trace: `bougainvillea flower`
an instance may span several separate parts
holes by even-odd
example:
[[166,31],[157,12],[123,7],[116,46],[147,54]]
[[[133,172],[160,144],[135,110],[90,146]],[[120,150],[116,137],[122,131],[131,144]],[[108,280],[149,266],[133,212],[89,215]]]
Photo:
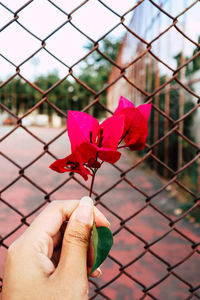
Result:
[[125,145],[126,147],[128,146],[132,150],[142,150],[145,146],[146,141],[148,134],[148,120],[151,110],[151,104],[145,104],[141,105],[136,108],[132,102],[123,97],[121,97],[117,108],[114,113],[114,116],[124,116],[124,128],[123,133]]
[[51,169],[55,171],[60,173],[69,172],[74,172],[79,174],[86,180],[88,179],[88,175],[92,175],[88,169],[88,168],[84,166],[81,155],[79,151],[81,151],[83,150],[78,148],[68,156],[62,159],[57,160],[52,164],[50,166]]
[[122,115],[110,117],[100,124],[95,118],[88,114],[83,112],[69,110],[68,114],[68,118],[67,123],[68,133],[71,144],[71,148],[72,152],[76,149],[81,145],[81,157],[85,164],[89,164],[89,160],[93,162],[93,164],[96,159],[97,155],[103,161],[111,163],[115,163],[120,157],[121,153],[117,151],[117,148],[123,132],[124,124],[124,116]]

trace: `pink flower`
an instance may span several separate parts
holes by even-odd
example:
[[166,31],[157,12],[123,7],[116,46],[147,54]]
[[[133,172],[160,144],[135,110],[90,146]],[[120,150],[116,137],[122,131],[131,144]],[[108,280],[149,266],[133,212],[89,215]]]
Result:
[[88,175],[92,175],[88,169],[84,166],[81,155],[79,151],[81,151],[81,148],[76,148],[73,153],[66,157],[62,159],[57,160],[52,164],[50,166],[51,169],[55,171],[60,173],[69,172],[74,172],[79,174],[86,180],[88,179]]
[[72,153],[78,146],[82,145],[81,154],[82,160],[90,166],[90,161],[96,161],[97,155],[100,160],[111,163],[115,163],[120,157],[121,153],[116,150],[123,132],[124,124],[124,116],[113,116],[107,119],[100,124],[95,118],[88,114],[83,112],[73,111],[69,111],[68,114],[68,122],[67,120],[68,133],[71,144]]
[[145,104],[141,105],[136,108],[132,102],[123,97],[120,97],[119,105],[118,106],[114,113],[114,116],[124,116],[124,127],[123,134],[125,145],[126,147],[130,147],[131,150],[142,150],[145,146],[146,141],[148,134],[148,120],[151,110],[151,104]]
[[53,170],[60,173],[67,172],[75,172],[79,174],[86,180],[88,179],[88,175],[92,175],[88,168],[99,168],[101,165],[97,158],[110,163],[114,163],[121,157],[121,153],[117,151],[118,144],[123,132],[124,120],[124,116],[119,116],[111,117],[107,119],[101,124],[93,117],[87,113],[75,111],[69,111],[68,114],[67,126],[68,128],[68,133],[71,144],[71,148],[72,154],[62,159],[56,161],[49,167]]
[[112,117],[108,118],[100,124],[95,118],[88,114],[83,112],[69,110],[67,123],[69,139],[70,139],[72,153],[68,156],[62,159],[55,161],[50,167],[51,169],[60,173],[67,172],[75,172],[81,175],[86,180],[88,179],[88,175],[93,175],[91,172],[95,169],[99,168],[102,164],[97,160],[105,161],[113,164],[120,158],[121,154],[117,149],[120,142],[124,138],[125,147],[129,147],[132,150],[142,150],[145,146],[146,140],[148,133],[148,120],[151,109],[151,104],[145,104],[141,105],[136,108],[130,101],[123,97],[121,97],[117,108]]

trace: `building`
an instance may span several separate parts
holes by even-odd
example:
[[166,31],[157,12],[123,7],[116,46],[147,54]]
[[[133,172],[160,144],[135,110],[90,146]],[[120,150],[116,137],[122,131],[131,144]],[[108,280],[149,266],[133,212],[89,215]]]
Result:
[[[200,21],[199,17],[200,3],[184,0],[178,1],[166,0],[164,1],[138,1],[137,6],[133,11],[133,15],[130,24],[126,27],[126,31],[116,63],[121,67],[122,71],[118,67],[113,67],[109,80],[109,85],[113,82],[122,74],[124,75],[114,84],[110,86],[107,96],[107,104],[109,109],[113,111],[117,107],[119,99],[121,95],[132,101],[136,106],[148,101],[152,101],[155,109],[151,117],[151,121],[149,137],[149,144],[151,145],[161,138],[164,140],[157,146],[153,148],[154,154],[160,161],[165,163],[173,169],[177,170],[190,161],[195,154],[192,144],[193,142],[196,146],[194,148],[197,149],[200,142],[200,133],[199,129],[200,113],[198,101],[200,96],[200,54],[198,45],[200,40]],[[173,133],[166,138],[162,138],[171,130],[177,120],[178,130],[173,134],[176,134],[176,140],[172,142]],[[169,164],[173,157],[173,164]],[[200,187],[200,173],[198,181]],[[191,151],[191,154],[186,155]]]

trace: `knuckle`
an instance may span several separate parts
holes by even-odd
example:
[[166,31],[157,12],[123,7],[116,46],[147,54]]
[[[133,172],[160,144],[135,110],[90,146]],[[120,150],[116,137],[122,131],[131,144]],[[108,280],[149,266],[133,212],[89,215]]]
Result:
[[89,235],[85,228],[80,228],[82,229],[75,229],[71,230],[65,234],[64,239],[66,243],[72,243],[72,244],[88,246],[89,242]]

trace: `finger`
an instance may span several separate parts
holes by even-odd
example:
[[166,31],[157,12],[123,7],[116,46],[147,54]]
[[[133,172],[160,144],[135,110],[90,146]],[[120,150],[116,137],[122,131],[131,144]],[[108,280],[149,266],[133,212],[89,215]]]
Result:
[[96,224],[97,227],[103,226],[110,227],[110,223],[100,210],[96,207],[94,207],[94,220]]
[[[11,253],[16,253],[18,258],[15,261],[16,268],[21,265],[24,261],[28,261],[24,267],[26,267],[38,276],[44,273],[48,276],[52,273],[55,269],[50,259],[52,256],[54,248],[54,245],[58,243],[60,238],[58,233],[61,226],[64,220],[69,219],[74,209],[78,206],[79,202],[78,200],[71,200],[67,201],[54,201],[46,208],[42,212],[33,222],[29,228],[22,234],[20,238],[11,245],[12,251]],[[15,257],[15,254],[11,255]]]
[[64,221],[68,220],[70,217],[72,213],[78,205],[79,204],[79,200],[57,200],[50,203],[40,214],[33,222],[29,228],[28,230],[28,234],[34,235],[35,233],[38,234],[45,232],[50,236],[53,237],[59,230]]
[[[110,227],[110,224],[106,217],[105,217],[101,211],[95,207],[94,208],[94,222],[95,222],[97,227],[102,226]],[[67,225],[67,221],[64,221],[61,226],[59,230],[53,237],[53,241],[54,247],[56,247],[60,245],[60,241],[61,242],[64,235],[65,230]],[[51,203],[56,203],[55,201]],[[92,243],[91,244],[92,246]]]
[[[21,266],[25,260],[29,262],[29,267],[26,263],[26,267],[31,270],[37,274],[41,274],[44,270],[48,277],[54,270],[53,266],[49,258],[53,257],[52,256],[54,247],[58,245],[60,241],[60,236],[59,232],[61,229],[63,222],[69,219],[73,212],[79,205],[79,200],[62,200],[58,201],[54,201],[40,213],[40,214],[33,222],[23,235],[15,242],[12,248],[12,253],[17,253],[17,258],[14,262],[16,269],[18,265]],[[95,214],[97,215],[96,222],[101,225],[107,226],[108,222],[106,221],[104,216],[95,208]],[[40,266],[42,266],[41,271],[35,263],[37,261]],[[30,258],[34,256],[36,257],[34,259],[30,259]]]
[[[39,235],[44,232],[48,234],[50,237],[54,237],[59,230],[64,221],[68,220],[70,217],[72,213],[77,207],[79,203],[79,200],[55,200],[57,201],[52,201],[36,218],[26,232],[28,232],[27,235],[32,236]],[[104,215],[95,207],[94,209],[95,217],[95,221],[97,226],[110,226],[110,224]]]
[[70,276],[77,281],[80,276],[80,280],[84,279],[87,280],[87,253],[93,221],[94,208],[92,199],[88,197],[83,197],[80,201],[79,205],[74,211],[69,221],[64,235],[62,248],[60,260],[56,271],[58,275],[62,276]]
[[[60,241],[60,235],[59,230],[62,233],[64,227],[67,225],[62,223],[69,219],[72,213],[77,207],[79,203],[79,200],[57,200],[50,203],[36,218],[31,225],[22,236],[18,239],[18,243],[23,244],[23,248],[30,248],[34,245],[39,244],[39,251],[41,252],[50,258],[52,257],[54,247],[58,245]],[[97,226],[108,226],[109,223],[103,214],[95,207],[95,217]],[[38,246],[34,248],[38,251]],[[49,238],[53,240],[49,242]]]

